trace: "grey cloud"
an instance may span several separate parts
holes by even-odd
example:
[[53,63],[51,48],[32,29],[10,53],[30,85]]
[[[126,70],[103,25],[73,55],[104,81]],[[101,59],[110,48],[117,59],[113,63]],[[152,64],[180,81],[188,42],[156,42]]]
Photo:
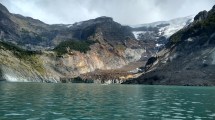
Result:
[[101,16],[108,16],[113,17],[115,21],[119,22],[119,23],[132,25],[133,24],[139,24],[157,21],[173,19],[174,18],[192,15],[196,14],[200,11],[204,10],[208,10],[215,4],[215,0],[0,0],[0,2],[7,6],[10,11],[14,13],[18,13],[26,16],[30,16],[51,24],[54,23],[72,23],[89,19],[95,18]]

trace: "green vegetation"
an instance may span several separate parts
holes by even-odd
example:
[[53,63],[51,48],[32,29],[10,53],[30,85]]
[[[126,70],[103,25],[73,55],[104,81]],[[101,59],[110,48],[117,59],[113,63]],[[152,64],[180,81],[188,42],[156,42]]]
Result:
[[26,62],[27,63],[31,65],[31,67],[38,71],[38,72],[43,73],[44,73],[44,68],[42,64],[42,63],[37,56],[39,53],[40,52],[32,51],[25,50],[11,43],[1,42],[0,43],[0,49],[7,50],[11,51],[17,58],[21,60]]
[[34,51],[28,51],[21,48],[11,43],[4,42],[0,42],[0,49],[8,50],[14,53],[15,56],[21,59],[23,59],[27,56],[33,55],[37,53]]
[[34,55],[29,55],[31,56],[26,56],[24,60],[25,60],[25,62],[29,63],[33,69],[37,70],[39,73],[44,74],[45,72],[45,70],[42,62],[39,58],[38,56]]
[[70,41],[66,41],[62,42],[56,47],[54,49],[55,53],[56,51],[58,55],[62,55],[68,53],[68,48],[71,50],[79,51],[85,53],[90,50],[90,45],[95,44],[93,43],[97,43],[95,41],[87,40],[83,41],[71,40]]
[[180,41],[181,41],[183,34],[183,30],[181,30],[176,33],[172,35],[170,39],[173,44],[174,42],[174,44],[179,42]]
[[121,51],[125,51],[126,49],[127,48],[123,45],[116,45],[116,49]]

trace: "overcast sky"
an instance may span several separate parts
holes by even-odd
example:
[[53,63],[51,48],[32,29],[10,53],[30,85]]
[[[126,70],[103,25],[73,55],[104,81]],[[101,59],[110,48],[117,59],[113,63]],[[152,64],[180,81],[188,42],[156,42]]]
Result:
[[0,2],[8,8],[10,12],[15,13],[21,14],[25,16],[29,16],[43,21],[50,24],[62,23],[67,24],[72,24],[72,23],[90,19],[95,18],[101,16],[107,16],[111,17],[116,21],[122,24],[131,25],[147,23],[172,19],[174,18],[188,16],[197,14],[199,11],[211,9],[214,4],[215,6],[215,0],[0,0]]

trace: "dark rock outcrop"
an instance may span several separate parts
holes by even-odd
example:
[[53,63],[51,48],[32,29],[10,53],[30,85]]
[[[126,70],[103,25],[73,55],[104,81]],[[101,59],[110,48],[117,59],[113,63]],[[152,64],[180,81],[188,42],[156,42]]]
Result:
[[81,23],[76,23],[71,27],[70,28],[73,33],[74,33],[74,37],[75,39],[84,40],[91,39],[90,37],[94,35],[96,34],[94,33],[101,34],[103,38],[106,41],[100,41],[97,39],[100,42],[107,42],[113,46],[118,45],[125,45],[128,47],[132,47],[132,44],[129,43],[130,40],[133,43],[135,43],[135,46],[138,46],[135,40],[134,36],[131,31],[131,28],[127,26],[123,26],[118,23],[114,22],[112,18],[108,17],[100,17],[98,18],[86,21],[80,22]]
[[9,13],[8,9],[4,6],[1,4],[0,5],[0,11],[7,13]]
[[201,21],[206,19],[208,15],[208,13],[205,9],[205,11],[203,11],[199,13],[194,17],[194,21]]
[[145,65],[145,70],[147,73],[148,68],[149,70],[151,66],[157,61],[157,57],[153,57],[149,58]]

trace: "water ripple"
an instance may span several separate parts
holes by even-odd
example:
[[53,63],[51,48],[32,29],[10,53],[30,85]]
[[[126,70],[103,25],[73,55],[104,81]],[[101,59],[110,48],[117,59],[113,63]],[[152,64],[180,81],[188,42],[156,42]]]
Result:
[[29,83],[22,84],[22,83],[17,84],[5,83],[0,85],[0,119],[27,120],[44,120],[48,119],[57,120],[69,120],[80,119],[87,120],[85,119],[98,120],[102,119],[109,120],[136,120],[140,119],[153,120],[166,120],[203,119],[215,119],[215,105],[214,101],[215,97],[214,88],[194,87],[178,87],[156,86],[114,85],[105,86],[88,84],[51,84]]

